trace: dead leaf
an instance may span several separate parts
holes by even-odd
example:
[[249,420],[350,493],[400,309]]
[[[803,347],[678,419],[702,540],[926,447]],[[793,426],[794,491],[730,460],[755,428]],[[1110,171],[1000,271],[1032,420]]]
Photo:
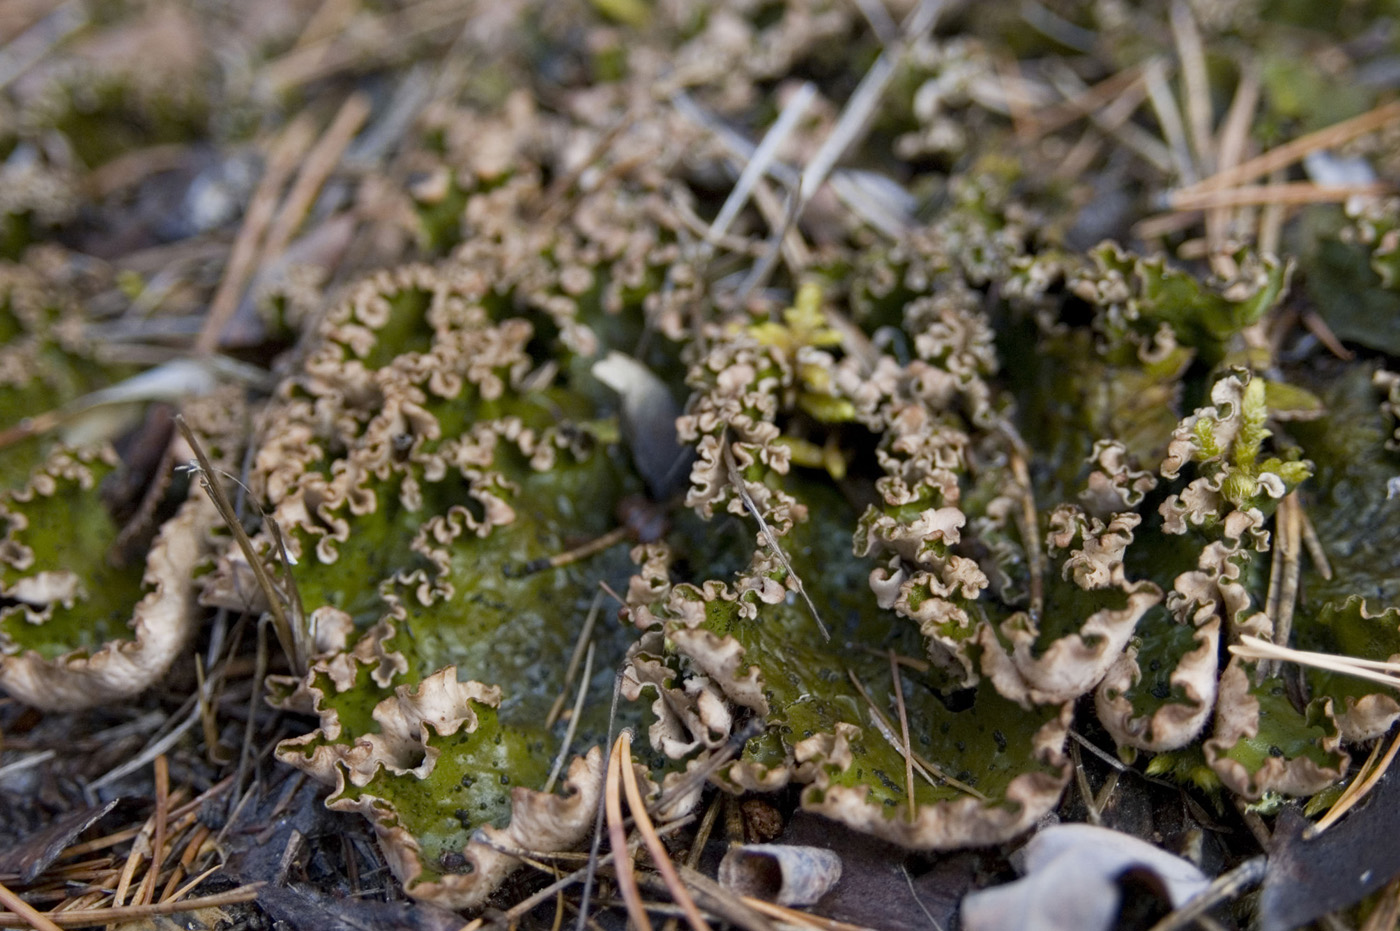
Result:
[[1285,931],[1310,923],[1322,915],[1353,904],[1400,875],[1400,846],[1394,842],[1400,827],[1400,778],[1392,770],[1377,784],[1368,801],[1325,832],[1309,840],[1304,833],[1310,824],[1295,808],[1285,809],[1276,822],[1259,909],[1259,931]]

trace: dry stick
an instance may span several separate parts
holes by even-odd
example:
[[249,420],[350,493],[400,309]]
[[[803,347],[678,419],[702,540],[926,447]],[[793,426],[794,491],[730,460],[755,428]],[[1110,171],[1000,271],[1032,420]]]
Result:
[[1021,441],[1012,434],[1013,444],[1008,459],[1014,478],[1019,486],[1021,510],[1019,515],[1022,541],[1030,574],[1030,600],[1029,611],[1032,621],[1037,624],[1041,623],[1044,604],[1044,559],[1040,543],[1038,518],[1031,482],[1025,457],[1020,451]]
[[908,719],[903,693],[902,678],[894,649],[889,649],[888,655],[896,701],[902,743],[901,751],[905,764],[906,788],[909,820],[911,824],[915,822],[917,814],[913,762]]
[[1393,931],[1400,922],[1400,878],[1391,881],[1380,895],[1380,900],[1376,908],[1361,927],[1360,931]]
[[1233,187],[1290,166],[1311,152],[1334,147],[1400,120],[1400,99],[1380,106],[1358,116],[1329,126],[1272,149],[1231,169],[1219,172],[1183,190],[1192,191]]
[[621,779],[619,773],[622,764],[624,741],[628,735],[625,730],[615,741],[610,755],[609,768],[604,787],[604,801],[610,845],[614,852],[626,852],[615,863],[615,879],[631,922],[642,931],[652,931],[650,920],[642,902],[627,842],[626,832],[621,809]]
[[[60,859],[64,860],[106,849],[133,838],[142,830],[138,827],[131,827],[93,840],[71,845],[65,850]],[[212,797],[227,790],[231,782],[231,777],[227,777],[193,799],[180,805],[172,810],[170,817],[178,820],[194,812]],[[183,790],[177,789],[173,795],[179,796]]]
[[1004,55],[993,55],[992,62],[1005,105],[1013,125],[1013,132],[1018,142],[1025,146],[1034,142],[1037,136],[1032,107],[1025,89],[1027,82],[1021,71],[1020,63],[1015,57]]
[[697,767],[688,771],[683,778],[678,779],[662,791],[652,808],[658,811],[665,810],[671,802],[687,793],[705,781],[740,753],[749,740],[763,732],[764,726],[760,718],[751,718],[744,726],[730,736],[724,745],[714,752]]
[[544,793],[548,794],[552,792],[569,752],[581,715],[591,676],[596,646],[590,641],[587,647],[584,671],[570,719],[558,753],[543,789]]
[[[550,730],[557,721],[567,698],[567,692],[573,683],[586,648],[592,646],[592,634],[598,617],[601,612],[603,593],[601,589],[594,597],[573,649],[560,691],[546,717],[544,727]],[[585,673],[585,681],[589,676]]]
[[233,315],[254,268],[260,240],[273,216],[279,193],[314,137],[314,129],[309,115],[303,113],[294,120],[273,144],[265,170],[250,203],[228,259],[220,285],[211,301],[205,321],[193,347],[195,354],[209,354],[216,350],[224,329]]
[[658,836],[649,816],[638,786],[630,752],[631,732],[624,730],[619,739],[621,743],[620,757],[622,782],[636,827],[646,845],[655,866],[660,873],[676,903],[683,909],[690,924],[697,931],[710,931],[709,926],[700,913],[686,887],[681,881],[665,847]]
[[732,446],[726,437],[722,445],[722,453],[729,480],[739,494],[746,508],[755,519],[759,526],[761,535],[787,574],[793,581],[797,591],[807,605],[820,632],[826,641],[830,641],[830,634],[813,602],[806,592],[805,587],[783,550],[776,535],[768,525],[748,491],[743,478],[738,469],[732,450]]
[[302,31],[293,45],[291,50],[297,50],[319,41],[335,36],[343,31],[358,7],[356,0],[323,0],[307,21]]
[[1303,542],[1316,569],[1324,579],[1331,580],[1333,572],[1316,530],[1300,500],[1298,511],[1301,525]]
[[[1275,202],[1264,206],[1260,215],[1258,238],[1258,251],[1262,254],[1277,255],[1281,240],[1282,230],[1288,212],[1285,205]],[[1286,173],[1280,169],[1270,173],[1268,177],[1268,184],[1282,184],[1286,179]]]
[[731,924],[754,931],[775,931],[772,924],[757,910],[748,905],[742,898],[731,893],[716,881],[703,873],[682,865],[678,870],[689,888],[705,903],[705,907]]
[[265,265],[283,253],[325,182],[339,164],[346,149],[364,124],[372,109],[367,93],[357,92],[346,99],[320,140],[311,148],[276,217],[269,228],[261,253],[261,265]]
[[181,879],[186,875],[204,842],[213,833],[211,828],[202,823],[197,825],[185,842],[185,848],[170,877],[162,893],[160,901],[167,901],[171,899]]
[[209,761],[220,765],[229,761],[218,757],[226,756],[220,745],[216,711],[213,703],[209,701],[208,681],[205,674],[203,658],[197,652],[194,657],[195,664],[197,705],[205,743],[205,754]]
[[177,900],[144,906],[118,906],[90,909],[76,909],[60,912],[36,913],[39,919],[48,924],[35,924],[30,917],[14,907],[4,894],[15,895],[0,885],[0,904],[5,904],[15,915],[0,914],[0,928],[69,928],[78,928],[129,920],[136,920],[180,912],[211,908],[251,901],[257,897],[258,891],[265,883],[257,882],[222,893],[185,900]]
[[782,247],[787,238],[788,232],[796,226],[802,203],[802,187],[800,177],[798,182],[788,193],[784,208],[784,215],[782,224],[771,232],[764,254],[749,272],[736,291],[731,302],[733,307],[742,308],[751,293],[761,287],[766,282],[782,253]]
[[[508,923],[518,921],[535,908],[567,887],[587,877],[591,870],[611,865],[616,860],[615,851],[592,859],[590,864],[580,868],[532,894],[503,913],[502,920]],[[657,829],[657,833],[663,836],[671,834],[688,824],[688,819],[683,819]],[[470,931],[484,923],[483,919],[477,919],[463,927],[460,931]]]
[[1344,361],[1349,361],[1354,358],[1354,354],[1343,345],[1325,321],[1315,310],[1307,309],[1302,316],[1302,322],[1313,336],[1338,358]]
[[780,254],[795,280],[811,265],[811,251],[803,239],[800,230],[789,219],[789,209],[767,181],[760,179],[753,192],[754,203],[772,231],[782,230],[781,238],[777,241],[780,245]]
[[1105,809],[1120,780],[1120,771],[1115,769],[1109,772],[1102,787],[1094,799],[1094,806],[1101,814]]
[[40,61],[70,36],[89,24],[87,5],[79,0],[69,0],[62,3],[41,19],[27,28],[0,49],[0,90]]
[[1300,547],[1300,506],[1296,490],[1285,496],[1280,502],[1283,519],[1282,524],[1275,523],[1279,534],[1278,546],[1282,556],[1282,576],[1280,582],[1277,615],[1273,616],[1274,624],[1273,641],[1285,646],[1289,643],[1293,616],[1298,594],[1301,556]]

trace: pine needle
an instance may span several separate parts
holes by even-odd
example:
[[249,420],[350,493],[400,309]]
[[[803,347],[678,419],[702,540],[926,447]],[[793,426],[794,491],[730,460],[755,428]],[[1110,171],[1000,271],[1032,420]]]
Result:
[[913,762],[908,719],[903,693],[902,678],[898,660],[894,650],[890,648],[888,655],[892,678],[893,689],[895,694],[902,745],[901,751],[905,764],[906,786],[908,814],[910,823],[915,822],[917,814]]
[[592,671],[596,645],[589,641],[587,648],[583,674],[567,728],[558,753],[543,789],[544,793],[551,793],[560,774],[575,735],[586,697]]
[[636,827],[648,849],[654,864],[661,875],[676,903],[683,909],[688,920],[695,931],[711,931],[704,919],[687,889],[680,879],[665,847],[658,836],[649,816],[636,779],[630,752],[631,732],[624,730],[619,739],[622,783]]
[[796,590],[806,603],[824,640],[830,642],[830,634],[815,605],[807,593],[800,577],[792,566],[781,546],[776,534],[772,530],[762,515],[752,497],[748,492],[743,478],[739,471],[732,452],[731,444],[727,440],[723,443],[722,452],[729,479],[740,496],[746,508],[758,523],[761,535],[789,577],[793,580]]
[[627,841],[627,834],[621,807],[622,793],[620,772],[623,765],[623,752],[629,735],[625,730],[614,743],[610,757],[610,763],[604,789],[604,800],[610,845],[614,853],[618,855],[615,861],[616,884],[631,921],[640,931],[652,931],[652,925],[641,898]]

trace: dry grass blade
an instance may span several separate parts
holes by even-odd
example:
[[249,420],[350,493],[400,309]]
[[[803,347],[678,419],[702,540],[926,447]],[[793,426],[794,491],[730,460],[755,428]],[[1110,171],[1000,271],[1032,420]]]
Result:
[[863,77],[847,102],[831,131],[805,167],[800,182],[801,199],[796,211],[799,218],[811,198],[816,194],[839,159],[864,136],[908,46],[931,31],[943,6],[942,0],[922,0],[903,21],[900,38],[885,48]]
[[620,743],[621,779],[636,827],[668,889],[676,902],[683,910],[692,927],[698,931],[709,931],[709,926],[696,906],[686,887],[681,881],[665,847],[658,836],[649,816],[638,786],[630,752],[631,733],[625,730],[619,737]]
[[[20,896],[3,884],[0,884],[0,904],[2,904],[36,931],[56,931],[60,927],[43,914],[23,900]],[[0,916],[1,921],[6,916]]]
[[824,640],[830,641],[830,634],[815,605],[807,593],[800,577],[790,563],[776,535],[763,517],[748,491],[733,455],[731,444],[726,440],[721,447],[728,478],[740,496],[746,508],[758,524],[765,542],[794,583],[796,590],[808,607]]
[[1360,931],[1392,931],[1400,922],[1400,879],[1396,879],[1386,886],[1379,896],[1380,900],[1376,908],[1361,927]]
[[1040,543],[1038,517],[1026,458],[1018,449],[1023,443],[1016,437],[1008,460],[1018,486],[1017,490],[1021,505],[1018,523],[1030,573],[1030,599],[1029,612],[1033,621],[1039,623],[1042,616],[1044,604],[1044,558]]
[[715,880],[698,871],[683,865],[679,867],[680,874],[696,897],[709,911],[722,918],[731,925],[751,931],[775,931],[774,927],[760,911],[749,906],[742,898],[731,893]]
[[604,789],[604,800],[610,845],[616,855],[615,864],[616,880],[619,892],[631,921],[640,931],[652,931],[652,925],[641,898],[627,841],[627,834],[621,808],[622,794],[620,773],[625,743],[629,735],[625,732],[615,740],[610,756],[610,763]]
[[[1216,147],[1216,168],[1222,170],[1238,164],[1245,156],[1250,140],[1250,129],[1259,100],[1260,83],[1256,68],[1246,67],[1242,73],[1229,109],[1223,121]],[[1228,246],[1231,211],[1226,207],[1207,212],[1207,238],[1212,256],[1223,253]],[[1241,219],[1239,226],[1244,226],[1246,221]]]
[[1195,182],[1197,178],[1194,160],[1191,154],[1181,113],[1176,101],[1172,95],[1167,80],[1166,66],[1159,60],[1153,60],[1145,69],[1144,74],[1149,98],[1168,147],[1176,175],[1188,184]]
[[1134,66],[1117,72],[1098,83],[1071,94],[1066,94],[1067,99],[1063,102],[1043,109],[1032,117],[1031,128],[1033,135],[1027,142],[1050,133],[1098,110],[1134,87],[1140,85],[1142,78],[1142,66]]

